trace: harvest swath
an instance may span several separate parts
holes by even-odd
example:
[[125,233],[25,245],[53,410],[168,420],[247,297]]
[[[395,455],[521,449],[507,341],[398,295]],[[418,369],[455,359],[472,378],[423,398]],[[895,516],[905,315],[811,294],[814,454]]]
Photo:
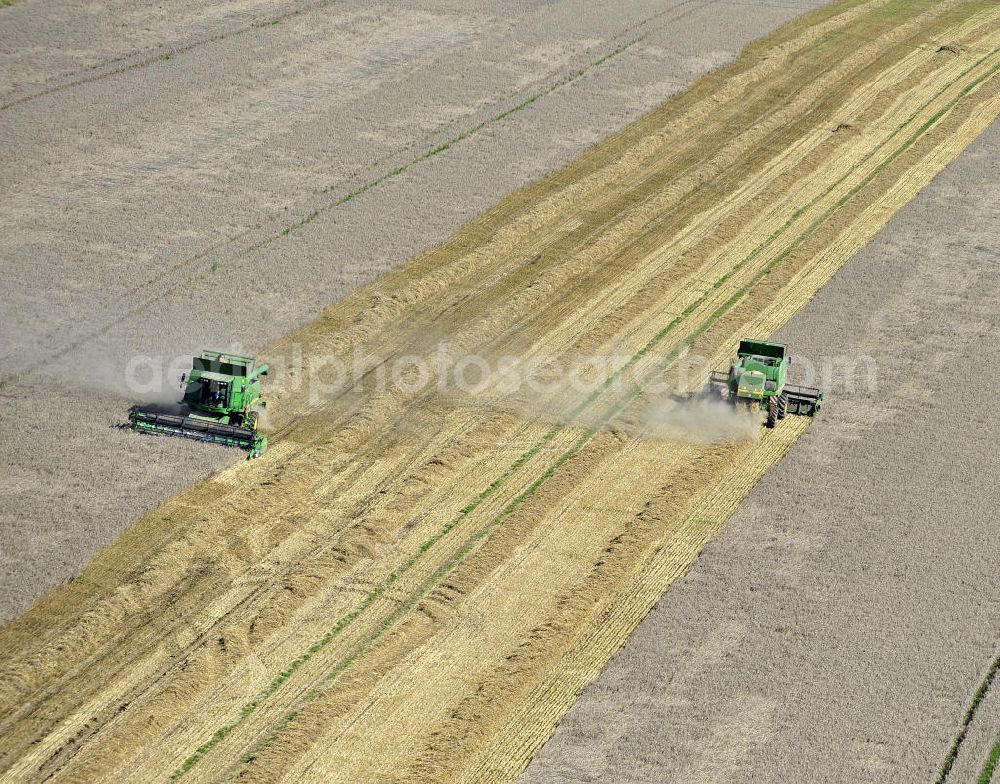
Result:
[[1000,11],[993,2],[842,2],[793,23],[562,171],[512,196],[438,248],[330,309],[324,318],[261,354],[279,357],[300,343],[306,358],[363,355],[371,368],[395,356],[431,354],[443,338],[457,355],[578,358],[626,352],[631,358],[620,375],[599,379],[593,394],[546,401],[544,415],[522,398],[378,390],[369,382],[314,405],[303,388],[271,397],[278,417],[273,444],[264,459],[235,467],[178,495],[100,553],[83,575],[0,632],[0,769],[5,780],[116,781],[509,781],[519,772],[574,699],[756,482],[808,425],[789,419],[754,443],[667,443],[620,425],[651,402],[646,387],[683,359],[684,346],[725,366],[743,335],[766,337],[793,315],[907,201],[1000,114]]

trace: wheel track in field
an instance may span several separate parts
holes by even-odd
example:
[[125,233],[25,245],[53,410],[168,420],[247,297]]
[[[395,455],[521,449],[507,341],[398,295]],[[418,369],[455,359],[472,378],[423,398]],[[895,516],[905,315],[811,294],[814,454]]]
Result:
[[[151,47],[103,61],[76,71],[57,75],[43,83],[19,91],[15,89],[0,96],[0,112],[52,94],[120,75],[126,72],[154,65],[195,50],[207,44],[220,43],[233,37],[264,29],[295,17],[322,10],[334,4],[334,0],[319,0],[315,2],[298,3],[295,8],[277,13],[265,14],[248,24],[236,26],[203,36],[195,36],[186,41],[180,41],[174,44]],[[717,0],[681,0],[674,5],[662,11],[640,20],[609,37],[614,41],[645,27],[651,22],[691,4],[710,5]]]

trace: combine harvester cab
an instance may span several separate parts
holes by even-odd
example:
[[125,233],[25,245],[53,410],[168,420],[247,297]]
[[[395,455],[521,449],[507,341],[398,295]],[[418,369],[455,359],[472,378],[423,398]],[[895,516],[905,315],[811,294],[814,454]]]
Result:
[[236,447],[248,450],[248,458],[260,457],[267,448],[267,437],[258,432],[258,409],[267,405],[261,399],[261,378],[268,373],[268,365],[256,365],[256,358],[204,350],[200,356],[193,359],[192,370],[180,378],[185,385],[180,413],[163,413],[134,406],[128,411],[132,429],[144,433],[171,435]]
[[816,388],[786,384],[790,356],[783,344],[760,340],[744,339],[740,341],[737,357],[732,363],[728,373],[713,370],[709,380],[710,386],[733,405],[742,405],[752,409],[757,408],[767,413],[766,426],[771,429],[787,414],[813,416],[819,411],[823,397],[822,391]]

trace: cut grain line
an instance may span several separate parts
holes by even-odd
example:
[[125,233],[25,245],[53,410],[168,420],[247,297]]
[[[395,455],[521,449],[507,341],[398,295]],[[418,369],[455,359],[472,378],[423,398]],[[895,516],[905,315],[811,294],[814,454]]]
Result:
[[[550,674],[550,682],[561,691],[548,695],[549,687],[533,694],[530,701],[505,723],[502,738],[480,755],[478,765],[462,778],[462,782],[508,780],[521,770],[544,739],[541,731],[554,727],[555,723],[589,679],[585,673],[597,674],[595,660],[605,661],[627,640],[627,632],[622,632],[620,644],[610,647],[588,643],[572,648],[567,657],[573,657],[573,661],[565,661]],[[713,522],[718,526],[734,510],[739,499],[747,494],[755,482],[751,481],[747,486],[733,490],[734,501],[729,512],[706,519],[706,526]],[[979,784],[986,784],[1000,758],[1000,738],[988,761]],[[604,634],[607,623],[595,621],[591,626],[590,635],[598,637]],[[688,564],[681,564],[672,574],[678,576]],[[648,577],[646,566],[639,570],[641,579]],[[971,139],[983,130],[977,126],[975,133],[962,138]],[[947,157],[942,166],[959,152],[960,148]],[[640,600],[625,599],[624,604],[636,603]],[[614,611],[619,612],[614,602],[608,602]],[[682,542],[681,550],[687,554],[686,543]],[[647,606],[646,611],[655,604],[655,598]],[[551,703],[559,701],[563,708]],[[541,729],[537,728],[539,723],[546,725]],[[994,110],[990,116],[997,116]]]
[[[783,251],[709,315],[708,319],[688,337],[692,341],[703,334],[817,231],[835,213],[860,192],[932,128],[963,98],[994,75],[1000,67],[996,66],[968,84],[863,179],[816,219]],[[963,78],[999,52],[995,49],[974,63],[927,101],[852,169],[830,186],[807,206],[795,211],[790,219],[729,271],[710,289],[659,332],[571,413],[568,418],[572,420],[588,407],[625,372],[633,367],[682,322],[709,299],[710,295],[790,228],[810,207],[829,194],[915,120],[921,112]],[[592,428],[496,517],[472,535],[454,555],[433,573],[375,633],[361,643],[328,674],[321,683],[328,685],[366,652],[435,585],[525,500],[530,496],[593,437],[597,430]],[[300,658],[273,683],[265,697],[271,694],[306,661],[360,614],[400,576],[400,571],[392,573],[385,583],[370,594],[371,599],[340,621],[332,632]],[[567,425],[559,424],[459,514],[464,517]],[[260,699],[247,705],[237,721],[221,729],[171,776],[176,780],[258,707]],[[619,404],[613,406],[599,421],[605,423],[623,410],[642,390],[646,384],[679,356],[684,347],[675,346],[657,365],[646,381],[636,385]],[[269,734],[243,757],[243,764],[247,764],[294,720],[304,705],[317,699],[323,692],[321,687],[308,693],[305,700],[276,725]],[[446,526],[447,530],[430,539],[405,565],[406,570],[459,522],[458,517]]]
[[583,684],[597,676],[608,657],[597,655],[595,651],[612,652],[624,644],[630,632],[660,599],[664,588],[687,570],[694,554],[735,511],[741,501],[769,468],[783,456],[808,425],[808,421],[790,420],[784,429],[772,432],[772,436],[756,447],[725,481],[707,489],[671,535],[669,545],[661,543],[645,556],[636,571],[636,578],[603,604],[578,643],[570,648],[529,700],[521,704],[502,730],[502,739],[480,755],[475,767],[466,769],[459,783],[510,781],[514,772],[522,770],[538,746],[538,734],[534,729],[542,719],[551,726],[579,693],[577,684]]
[[[505,723],[499,740],[493,743],[480,755],[478,764],[462,778],[463,782],[508,780],[521,770],[546,737],[562,714],[586,683],[624,642],[631,630],[652,606],[669,583],[688,567],[691,555],[701,548],[684,536],[673,535],[668,546],[660,545],[658,552],[669,546],[673,568],[655,583],[660,587],[654,598],[647,603],[644,598],[624,593],[624,598],[607,601],[610,612],[621,614],[618,604],[638,608],[630,617],[638,618],[627,630],[615,629],[613,635],[618,643],[605,645],[594,642],[585,642],[570,649],[559,666],[551,670],[548,680],[553,686],[533,691],[527,705],[523,706]],[[725,483],[733,491],[725,496],[730,505],[725,509],[719,506],[718,513],[702,514],[705,526],[704,541],[725,521],[756,482],[748,471],[738,474],[748,481],[734,485],[737,481],[736,474]],[[587,639],[603,639],[609,626],[605,615],[590,623]],[[815,291],[825,280],[814,283],[797,284],[799,290]],[[649,578],[647,565],[638,570],[637,584]],[[854,250],[840,253],[841,263],[853,254]],[[782,313],[781,324],[792,314],[779,308]],[[982,129],[977,127],[975,134],[962,136],[967,139],[974,138]],[[960,149],[949,154],[942,165],[952,158]],[[792,437],[784,447],[791,446]],[[910,190],[916,192],[920,185]],[[777,462],[778,454],[771,462]]]

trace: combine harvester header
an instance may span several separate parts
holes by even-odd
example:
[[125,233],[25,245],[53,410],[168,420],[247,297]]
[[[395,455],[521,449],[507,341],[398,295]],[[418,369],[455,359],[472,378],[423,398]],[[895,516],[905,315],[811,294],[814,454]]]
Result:
[[785,345],[762,340],[744,339],[740,341],[737,355],[728,372],[712,371],[709,380],[710,386],[733,405],[743,405],[749,408],[759,408],[767,413],[766,427],[772,428],[787,414],[813,416],[819,411],[824,393],[816,388],[786,384],[788,368],[791,360]]
[[181,382],[186,384],[179,413],[162,413],[133,406],[128,413],[132,429],[144,433],[172,435],[247,449],[249,458],[259,457],[267,449],[267,438],[258,432],[258,408],[267,406],[261,399],[261,377],[268,375],[268,365],[257,365],[256,358],[212,351],[203,351],[200,357],[194,357],[190,373],[182,375]]

